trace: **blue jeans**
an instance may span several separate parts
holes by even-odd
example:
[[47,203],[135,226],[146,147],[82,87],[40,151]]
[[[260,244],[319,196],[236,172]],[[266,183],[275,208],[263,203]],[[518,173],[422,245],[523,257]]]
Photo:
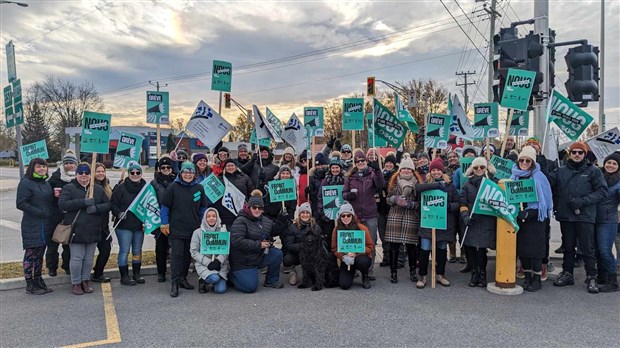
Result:
[[116,229],[116,235],[119,243],[118,266],[122,267],[128,265],[128,257],[131,247],[132,257],[132,263],[141,263],[141,254],[144,238],[144,232],[140,231],[133,231],[121,229]]
[[279,282],[280,272],[280,266],[283,256],[282,250],[275,248],[270,248],[268,254],[264,256],[263,260],[259,266],[255,268],[242,269],[231,272],[231,280],[233,281],[235,288],[239,291],[246,293],[252,293],[257,290],[259,281],[259,270],[267,266],[267,272],[265,280],[265,283],[275,284]]
[[600,269],[602,265],[607,274],[608,273],[616,274],[616,261],[612,253],[612,249],[619,225],[615,223],[596,223],[596,253],[597,263]]
[[[420,238],[421,244],[421,249],[423,250],[430,251],[432,248],[432,240],[430,239],[424,238]],[[441,250],[445,250],[447,247],[448,242],[446,241],[437,241],[437,248]]]
[[226,292],[227,289],[226,280],[222,278],[219,274],[210,274],[204,281],[208,284],[214,284],[214,292],[218,294],[222,294]]

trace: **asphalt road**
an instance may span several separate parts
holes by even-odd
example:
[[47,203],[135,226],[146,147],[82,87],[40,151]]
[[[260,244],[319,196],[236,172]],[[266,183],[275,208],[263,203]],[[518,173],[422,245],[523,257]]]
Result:
[[[620,305],[618,293],[593,295],[586,292],[583,269],[576,270],[576,286],[554,288],[548,280],[541,291],[512,297],[495,295],[482,288],[469,288],[466,284],[468,277],[457,272],[461,265],[448,265],[447,276],[454,284],[450,287],[416,289],[401,270],[399,284],[390,284],[387,268],[377,268],[378,279],[369,290],[362,289],[357,278],[352,290],[328,289],[318,292],[297,289],[288,285],[283,289],[260,288],[256,294],[243,294],[231,289],[224,295],[206,294],[184,290],[176,300],[168,296],[169,283],[157,283],[154,277],[146,277],[146,284],[133,287],[121,286],[116,278],[111,284],[112,300],[115,310],[108,319],[117,319],[120,346],[177,347],[202,346],[293,346],[314,347],[345,346],[349,347],[374,346],[384,347],[419,346],[466,347],[470,346],[509,347],[535,346],[548,347],[600,346],[615,347],[620,341],[619,319]],[[62,346],[106,339],[106,320],[101,285],[95,284],[95,294],[80,296],[70,294],[68,285],[55,287],[54,293],[41,296],[27,296],[23,289],[0,292],[0,338],[3,346],[12,347]],[[191,274],[190,281],[196,285],[195,274]],[[495,268],[491,261],[489,271]]]

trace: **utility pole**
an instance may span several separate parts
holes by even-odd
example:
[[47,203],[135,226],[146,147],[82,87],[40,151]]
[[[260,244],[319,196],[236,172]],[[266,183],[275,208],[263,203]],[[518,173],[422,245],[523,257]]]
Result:
[[605,47],[605,0],[601,0],[600,28],[599,63],[599,105],[599,114],[598,116],[599,132],[605,131],[605,123],[604,98],[604,86],[605,70],[604,65],[605,61],[604,57]]
[[543,75],[543,81],[540,85],[542,100],[534,100],[534,135],[540,139],[544,138],[547,125],[546,115],[547,101],[550,94],[549,85],[550,85],[549,76],[549,49],[547,46],[549,43],[549,0],[535,0],[534,5],[534,34],[539,34],[542,39],[542,45],[544,46],[543,53],[540,57],[539,64],[540,70]]
[[[157,122],[156,127],[156,140],[157,144],[156,149],[157,159],[158,161],[161,157],[161,141],[160,128],[160,124],[161,123]],[[158,80],[155,84],[150,81],[149,80],[149,84],[156,87],[156,91],[159,92],[160,90],[160,84]],[[167,84],[166,84],[162,87],[166,87],[169,85]]]
[[456,76],[463,76],[464,78],[464,83],[460,84],[457,81],[456,85],[457,87],[464,86],[464,108],[465,114],[467,114],[468,108],[468,104],[469,100],[468,95],[468,85],[475,85],[476,83],[475,81],[471,82],[468,83],[468,75],[474,75],[476,74],[475,70],[474,72],[468,72],[470,71],[466,72],[455,73]]
[[490,16],[489,46],[488,70],[488,89],[487,96],[488,102],[493,102],[493,83],[494,71],[493,67],[494,57],[494,45],[493,38],[495,34],[495,26],[496,18],[502,16],[496,10],[496,6],[497,0],[491,0],[491,5],[490,9],[486,9],[486,2],[484,5],[484,9]]

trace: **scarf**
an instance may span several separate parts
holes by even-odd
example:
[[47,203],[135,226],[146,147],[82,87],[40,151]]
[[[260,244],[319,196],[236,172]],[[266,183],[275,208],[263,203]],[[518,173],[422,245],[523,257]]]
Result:
[[160,184],[166,187],[175,180],[176,176],[173,172],[169,175],[164,175],[164,174],[160,172],[156,172],[154,176],[155,180]]
[[398,186],[399,186],[402,192],[404,197],[411,197],[411,195],[417,182],[417,181],[414,177],[413,173],[410,175],[405,176],[401,173],[397,179]]
[[545,175],[541,172],[539,163],[535,163],[535,167],[532,171],[528,170],[526,171],[519,169],[518,164],[514,164],[512,168],[512,174],[510,178],[512,180],[518,180],[521,178],[528,178],[530,177],[534,179],[536,189],[538,198],[538,202],[533,202],[527,203],[527,209],[538,209],[538,221],[545,221],[550,215],[553,209],[552,191],[549,183]]
[[76,175],[75,171],[69,172],[65,171],[64,167],[62,164],[59,169],[60,171],[60,177],[62,181],[67,182],[67,183],[72,181],[75,177]]
[[42,181],[46,179],[47,179],[47,174],[41,175],[40,175],[35,172],[33,172],[32,175],[33,179],[38,181]]
[[428,173],[429,169],[429,165],[428,164],[426,165],[420,166],[417,168],[419,172],[425,175]]
[[343,185],[345,180],[344,176],[341,174],[342,175],[333,176],[333,175],[329,173],[325,175],[325,180],[328,185]]
[[604,177],[606,181],[609,188],[610,188],[615,185],[620,181],[620,170],[615,172],[616,173],[611,174],[604,170],[603,171]]

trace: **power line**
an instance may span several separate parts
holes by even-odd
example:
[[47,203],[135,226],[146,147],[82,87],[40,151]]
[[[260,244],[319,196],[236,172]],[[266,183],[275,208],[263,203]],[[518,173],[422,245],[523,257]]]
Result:
[[459,1],[455,0],[454,1],[457,5],[463,14],[468,19],[471,24],[476,30],[483,38],[485,40],[486,44],[488,44],[488,40],[485,37],[483,33],[481,33],[479,29],[473,23],[470,18],[465,12],[458,2]]
[[460,24],[452,14],[446,6],[443,1],[444,0],[440,0],[441,3],[446,10],[457,24],[461,30],[465,35],[471,42],[474,46],[480,55],[486,60],[486,58],[478,48],[471,38],[464,30]]

